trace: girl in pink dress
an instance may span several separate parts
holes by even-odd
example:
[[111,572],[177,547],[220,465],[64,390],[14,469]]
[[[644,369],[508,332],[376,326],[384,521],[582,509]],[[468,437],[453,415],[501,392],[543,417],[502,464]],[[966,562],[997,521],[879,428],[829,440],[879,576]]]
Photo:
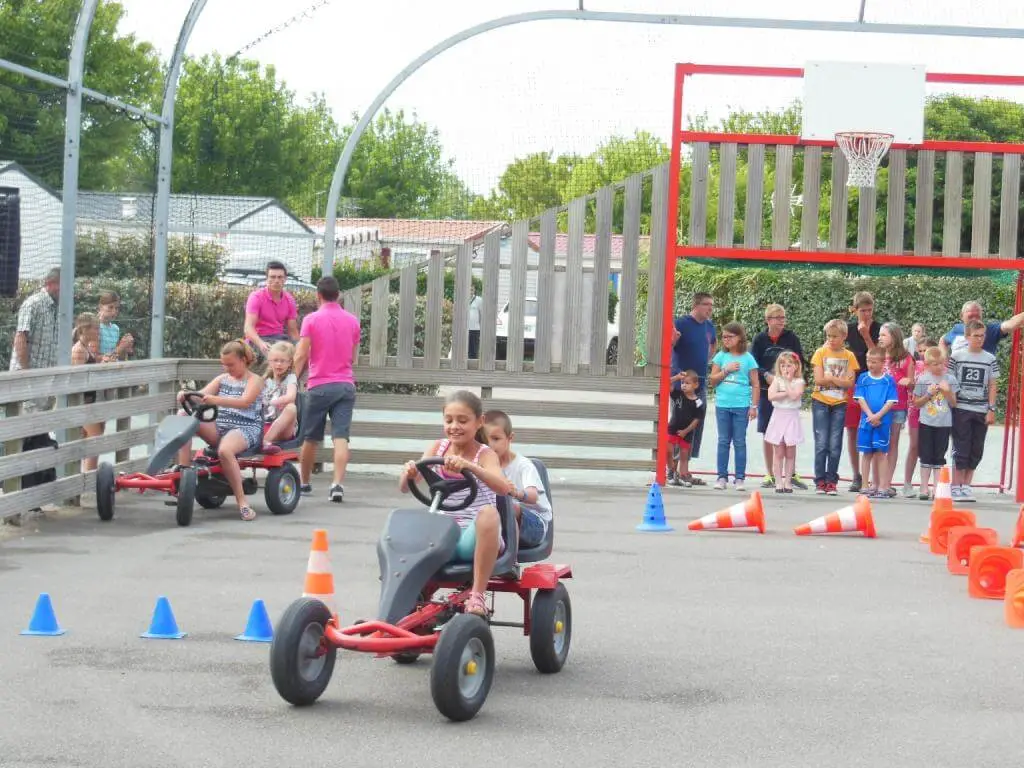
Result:
[[805,384],[802,374],[802,365],[796,354],[789,350],[781,352],[776,361],[772,383],[768,387],[767,396],[774,408],[763,439],[774,446],[772,471],[776,479],[776,493],[792,493],[791,479],[795,472],[795,458],[796,448],[804,439],[800,416],[800,410]]
[[896,497],[897,491],[891,486],[899,456],[899,439],[908,419],[909,392],[913,390],[915,381],[915,366],[913,358],[907,351],[904,344],[904,338],[900,326],[893,322],[887,322],[882,325],[879,334],[878,346],[883,350],[885,357],[883,370],[896,381],[898,402],[892,410],[890,445],[885,467],[886,483],[883,487],[887,489],[887,493],[890,498]]

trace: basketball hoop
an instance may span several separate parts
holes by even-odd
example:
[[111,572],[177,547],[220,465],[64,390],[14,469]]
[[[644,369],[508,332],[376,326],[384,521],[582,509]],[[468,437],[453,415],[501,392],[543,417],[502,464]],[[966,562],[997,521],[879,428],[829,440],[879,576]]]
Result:
[[840,132],[835,134],[836,143],[847,159],[849,168],[847,183],[847,187],[874,187],[877,168],[881,160],[887,152],[894,139],[894,134],[874,132]]

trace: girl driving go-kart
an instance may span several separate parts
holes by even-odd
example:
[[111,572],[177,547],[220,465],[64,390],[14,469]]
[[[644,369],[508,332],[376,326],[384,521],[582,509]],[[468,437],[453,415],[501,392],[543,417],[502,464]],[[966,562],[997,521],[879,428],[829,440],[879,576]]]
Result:
[[[191,396],[206,406],[217,406],[218,412],[215,422],[201,422],[196,433],[212,448],[216,447],[223,477],[228,483],[237,502],[241,519],[247,521],[255,519],[256,515],[245,495],[242,476],[237,455],[261,447],[263,440],[263,409],[261,397],[264,379],[248,370],[255,357],[251,347],[236,339],[222,346],[220,360],[225,372],[213,379],[196,395]],[[181,466],[190,466],[192,450],[187,442],[179,451],[177,463]],[[183,391],[178,393],[178,403],[182,405],[187,394]]]
[[[478,490],[475,501],[467,508],[451,513],[462,530],[455,558],[465,562],[473,561],[473,582],[471,594],[466,603],[466,612],[486,617],[488,612],[484,595],[498,556],[504,548],[498,511],[496,507],[496,494],[508,494],[512,486],[503,473],[497,455],[487,446],[483,426],[483,407],[480,398],[467,391],[456,391],[447,398],[443,412],[445,438],[433,442],[422,458],[443,458],[447,477],[459,477],[465,469],[477,480]],[[399,486],[402,493],[408,492],[409,481],[420,475],[415,461],[405,463]],[[450,496],[451,506],[460,501],[470,492],[466,489]]]

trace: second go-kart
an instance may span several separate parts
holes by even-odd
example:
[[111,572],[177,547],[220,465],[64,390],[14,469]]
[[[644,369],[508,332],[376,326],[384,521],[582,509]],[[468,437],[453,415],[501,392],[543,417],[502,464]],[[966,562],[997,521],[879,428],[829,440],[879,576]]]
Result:
[[[218,509],[232,494],[214,450],[200,450],[195,453],[192,466],[178,467],[172,465],[180,449],[192,441],[201,423],[215,421],[218,414],[217,406],[201,404],[201,392],[188,391],[183,394],[182,409],[186,415],[170,415],[161,420],[156,432],[153,450],[146,472],[115,474],[113,466],[105,462],[98,466],[96,477],[97,512],[101,520],[108,521],[114,517],[115,495],[118,490],[161,491],[176,499],[168,504],[176,507],[176,520],[179,526],[190,526],[195,502],[205,509]],[[264,493],[267,506],[274,515],[291,514],[300,501],[300,476],[294,462],[298,460],[298,439],[276,444],[279,450],[272,454],[264,454],[259,449],[237,455],[246,494],[254,494],[258,491],[257,469],[267,470]]]
[[[541,673],[560,672],[569,654],[572,626],[570,594],[561,580],[572,577],[571,566],[544,563],[553,548],[553,519],[540,546],[529,550],[518,548],[518,527],[511,507],[502,495],[497,500],[506,549],[499,555],[487,589],[491,596],[496,592],[516,593],[523,601],[522,622],[493,621],[464,611],[472,580],[472,563],[452,561],[461,533],[453,517],[442,513],[465,509],[476,499],[476,480],[466,469],[459,478],[443,478],[432,469],[444,459],[428,458],[415,463],[431,494],[430,498],[411,480],[409,490],[430,509],[396,509],[391,511],[377,546],[381,585],[377,619],[344,626],[323,602],[314,598],[298,598],[287,608],[276,626],[270,654],[271,675],[276,689],[283,699],[297,706],[312,705],[325,690],[331,678],[338,649],[373,653],[402,664],[414,663],[421,654],[433,653],[429,687],[437,710],[455,722],[475,717],[488,696],[495,670],[495,652],[491,626],[520,627],[529,638],[531,657]],[[549,497],[550,487],[545,466],[534,459]],[[469,488],[465,499],[446,504],[449,495]]]

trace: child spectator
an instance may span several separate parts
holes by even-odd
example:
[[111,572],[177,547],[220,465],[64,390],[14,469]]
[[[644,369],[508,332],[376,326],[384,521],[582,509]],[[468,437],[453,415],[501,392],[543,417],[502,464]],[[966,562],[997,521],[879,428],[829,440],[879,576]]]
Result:
[[895,380],[897,385],[897,403],[891,410],[891,426],[890,445],[887,459],[885,488],[889,497],[893,499],[897,494],[892,483],[898,461],[900,436],[908,417],[909,397],[914,385],[915,364],[913,358],[906,350],[901,329],[896,323],[888,322],[883,324],[879,333],[879,345],[885,356],[883,370]]
[[[83,313],[77,316],[72,334],[71,365],[78,365],[94,364],[100,361],[99,349],[100,337],[100,327],[96,315],[89,313]],[[85,438],[97,437],[103,434],[105,427],[104,423],[83,424],[82,429]],[[98,457],[92,456],[82,460],[80,466],[83,473],[97,469]],[[96,391],[83,393],[81,401],[85,404],[93,404],[97,401]]]
[[[848,322],[847,346],[857,359],[858,369],[862,372],[867,369],[866,360],[867,351],[877,346],[881,325],[874,317],[875,301],[871,292],[859,291],[854,295],[850,313],[856,315],[856,319]],[[861,414],[857,399],[851,398],[848,404],[845,422],[847,430],[847,447],[854,477],[848,488],[850,492],[857,493],[861,490],[864,480],[861,475],[857,449],[857,437]]]
[[[474,503],[465,509],[444,513],[453,516],[462,531],[454,559],[473,563],[472,591],[465,605],[465,612],[485,617],[489,614],[484,595],[498,556],[505,546],[496,504],[496,495],[508,493],[511,484],[504,475],[495,452],[487,446],[483,422],[483,410],[480,398],[464,389],[448,395],[442,415],[445,438],[433,441],[421,458],[444,458],[444,467],[438,468],[440,476],[462,478],[462,471],[467,470],[476,480],[478,490]],[[409,461],[404,466],[399,483],[400,492],[407,493],[409,481],[419,475],[415,461]],[[447,503],[454,505],[465,499],[469,489],[451,494]]]
[[692,445],[692,437],[701,426],[706,414],[706,404],[703,397],[698,394],[699,376],[694,370],[688,370],[672,377],[674,381],[680,381],[680,392],[673,394],[673,409],[668,428],[668,443],[678,448],[678,457],[675,475],[667,480],[672,486],[692,487],[693,480],[688,468]]
[[953,410],[956,406],[959,387],[956,378],[947,371],[947,359],[942,349],[934,345],[926,348],[924,352],[924,362],[926,369],[916,379],[913,401],[920,415],[919,438],[920,461],[921,465],[919,499],[926,500],[930,499],[929,485],[931,470],[935,468],[937,481],[939,469],[944,466],[953,422]]
[[846,322],[836,319],[825,324],[824,331],[826,338],[825,344],[814,353],[811,362],[813,368],[815,385],[812,394],[812,419],[815,448],[815,485],[817,494],[837,495],[838,473],[843,444],[843,430],[851,390],[855,383],[859,365],[854,353],[844,347],[849,330]]
[[905,347],[909,354],[916,360],[921,360],[924,349],[923,343],[926,338],[926,329],[924,325],[918,322],[913,324],[911,330],[911,336],[905,339]]
[[[903,495],[907,498],[913,498],[916,494],[913,483],[913,478],[919,458],[919,440],[920,410],[915,404],[915,399],[912,395],[908,400],[907,417],[908,450],[905,462],[905,473]],[[928,349],[937,345],[934,340],[923,337],[918,343],[914,366],[914,375],[915,385],[919,376],[927,370],[924,356]],[[920,324],[915,324],[915,328],[920,327]]]
[[100,294],[98,305],[99,337],[99,353],[103,358],[103,362],[110,362],[125,358],[132,354],[134,345],[132,334],[125,334],[122,338],[119,326],[112,321],[119,315],[120,297],[115,291],[106,291]]
[[796,446],[802,443],[804,439],[800,418],[800,408],[805,385],[802,375],[802,367],[799,357],[792,351],[784,351],[777,356],[772,379],[767,392],[767,397],[774,404],[773,412],[764,435],[764,440],[773,445],[773,470],[776,481],[776,493],[792,493],[792,477],[795,471]]
[[981,321],[973,320],[966,323],[965,334],[968,347],[959,349],[949,357],[948,370],[955,378],[959,387],[956,404],[953,411],[952,430],[954,469],[951,493],[953,499],[968,502],[976,501],[971,485],[975,471],[983,456],[987,429],[995,420],[999,366],[995,355],[984,350],[986,327]]
[[[218,406],[218,415],[215,423],[206,422],[199,425],[197,433],[209,446],[216,447],[224,478],[229,484],[237,502],[241,519],[247,521],[255,520],[256,515],[247,502],[237,455],[261,446],[263,438],[263,423],[261,395],[263,378],[248,370],[254,359],[254,351],[242,340],[233,340],[222,346],[220,361],[224,371],[202,389],[201,404]],[[190,466],[192,447],[186,443],[179,452],[178,465]],[[177,397],[179,404],[183,402],[185,392],[179,392]]]
[[722,349],[713,357],[709,383],[716,388],[716,417],[718,432],[717,473],[716,490],[723,490],[727,488],[730,445],[735,450],[735,479],[734,488],[738,491],[744,491],[746,463],[746,432],[749,421],[756,418],[760,391],[757,364],[752,355],[747,352],[746,334],[743,325],[737,322],[729,322],[722,328]]
[[552,518],[552,509],[542,481],[536,467],[530,459],[511,450],[511,444],[515,437],[509,416],[499,409],[484,413],[484,424],[488,444],[497,456],[504,476],[514,485],[509,493],[511,502],[519,527],[520,548],[533,548],[539,546],[543,541]]
[[264,377],[262,396],[265,426],[263,452],[270,454],[280,450],[274,443],[293,439],[296,433],[298,380],[293,370],[294,346],[289,342],[279,341],[270,346],[268,353],[267,371]]
[[877,347],[869,350],[866,356],[868,370],[857,378],[854,396],[860,405],[861,417],[857,435],[857,448],[861,456],[861,475],[868,484],[867,497],[877,499],[890,498],[888,485],[887,460],[890,444],[892,416],[891,412],[898,400],[896,380],[884,371],[884,351]]

